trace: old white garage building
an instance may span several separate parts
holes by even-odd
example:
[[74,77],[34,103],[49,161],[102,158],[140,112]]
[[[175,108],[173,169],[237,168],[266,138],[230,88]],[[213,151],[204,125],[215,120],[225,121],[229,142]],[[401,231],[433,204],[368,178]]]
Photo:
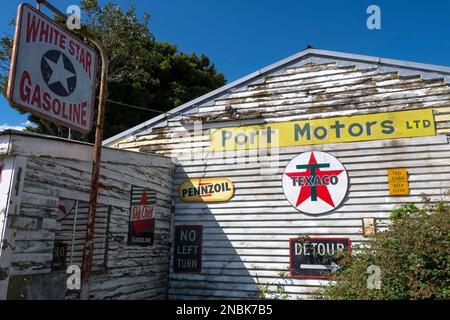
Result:
[[[159,153],[177,160],[173,192],[174,210],[172,234],[175,226],[201,225],[203,229],[201,267],[190,273],[174,272],[171,264],[169,280],[169,298],[246,298],[258,296],[259,284],[284,284],[286,293],[294,297],[304,297],[329,280],[312,277],[300,278],[287,276],[290,264],[289,239],[301,235],[329,238],[349,238],[353,246],[366,239],[363,233],[363,218],[373,218],[379,229],[385,224],[392,208],[406,202],[420,202],[420,194],[424,192],[436,197],[450,188],[450,86],[450,68],[402,61],[312,49],[306,50],[260,70],[126,131],[105,141],[104,146],[134,151]],[[307,151],[322,151],[332,155],[344,165],[348,175],[348,190],[341,204],[324,214],[306,214],[287,201],[282,185],[283,172],[291,159]],[[177,194],[180,183],[188,178],[228,178],[235,186],[234,196],[229,201],[213,202],[184,202]],[[406,194],[392,195],[389,189],[388,169],[407,170]],[[245,133],[254,130],[267,133],[268,128],[279,128],[279,139],[268,152],[260,140],[246,140]],[[348,125],[356,122],[350,133],[347,126],[337,137],[330,125],[336,123]],[[296,139],[288,136],[288,125],[296,127]],[[270,173],[260,169],[273,168],[277,169]]]
[[[333,263],[327,259],[317,260],[298,239],[309,236],[311,245],[319,254],[356,247],[372,233],[386,228],[390,211],[402,203],[420,203],[422,193],[427,193],[435,200],[450,189],[450,68],[312,49],[301,52],[207,94],[105,141],[103,153],[90,299],[156,299],[259,298],[262,290],[271,298],[279,285],[290,298],[306,298],[320,286],[329,282]],[[81,265],[89,194],[92,145],[24,132],[9,131],[0,133],[0,284],[0,299],[76,299],[66,287],[67,265]]]

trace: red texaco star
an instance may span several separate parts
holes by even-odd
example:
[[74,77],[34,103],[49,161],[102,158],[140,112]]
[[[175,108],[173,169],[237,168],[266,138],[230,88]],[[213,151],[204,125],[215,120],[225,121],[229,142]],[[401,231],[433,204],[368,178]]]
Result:
[[[297,207],[312,196],[312,191],[316,191],[317,198],[319,198],[334,208],[335,206],[328,189],[328,185],[309,185],[305,186],[302,186],[296,203],[296,207]],[[326,175],[330,176],[333,175],[338,175],[345,170],[331,170],[321,171],[320,168],[314,168],[315,172],[315,176],[322,177]],[[307,168],[305,172],[298,172],[284,173],[290,177],[309,177],[312,175],[311,168]],[[317,163],[313,152],[311,155],[308,165],[316,165]],[[312,199],[312,201],[318,201],[313,199]]]

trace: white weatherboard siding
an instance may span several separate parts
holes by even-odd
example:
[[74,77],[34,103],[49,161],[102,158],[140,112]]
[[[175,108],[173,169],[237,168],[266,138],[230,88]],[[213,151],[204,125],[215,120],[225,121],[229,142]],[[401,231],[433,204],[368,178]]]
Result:
[[[99,190],[97,219],[94,237],[94,255],[92,280],[90,294],[92,299],[165,299],[167,295],[168,251],[173,165],[169,159],[153,155],[138,154],[105,148],[103,152],[100,182],[102,186]],[[92,146],[59,139],[53,139],[21,133],[6,135],[11,138],[7,156],[19,155],[27,160],[22,176],[23,181],[18,191],[20,201],[14,214],[7,217],[11,219],[10,232],[15,228],[15,249],[12,253],[9,276],[17,278],[34,275],[52,275],[51,266],[53,246],[55,239],[69,243],[67,260],[69,264],[72,235],[72,217],[61,223],[56,220],[58,207],[60,198],[77,200],[85,205],[80,205],[76,230],[73,263],[80,266],[86,230],[87,212],[86,203],[89,199],[92,164]],[[131,192],[131,185],[152,189],[157,192],[156,224],[154,245],[147,247],[127,246],[127,239]],[[106,211],[110,207],[109,242],[105,267]]]
[[[346,61],[345,56],[336,55],[336,59],[311,56],[306,59],[297,61],[260,74],[220,93],[197,101],[177,115],[161,121],[150,122],[106,141],[109,146],[136,151],[150,151],[177,158],[180,162],[176,169],[173,193],[176,194],[179,183],[187,178],[214,177],[227,177],[235,183],[236,195],[227,203],[182,203],[176,195],[174,225],[203,224],[203,261],[201,274],[178,274],[171,272],[169,280],[169,297],[174,299],[243,298],[257,297],[259,283],[270,284],[273,290],[276,284],[284,284],[286,293],[293,297],[307,298],[320,286],[326,284],[328,280],[285,278],[280,275],[289,269],[289,238],[304,235],[327,237],[349,237],[354,245],[366,240],[362,234],[362,217],[374,217],[381,226],[386,224],[390,211],[402,203],[418,203],[422,192],[432,195],[435,199],[450,188],[450,146],[447,138],[450,133],[450,88],[446,81],[449,72],[442,74],[420,68],[416,65],[396,67],[397,63],[381,66],[378,59],[358,61],[358,56]],[[433,109],[437,136],[315,145],[279,148],[279,170],[273,175],[262,175],[260,168],[269,166],[276,156],[255,157],[255,151],[228,152],[236,158],[225,164],[219,154],[210,152],[209,129],[263,123],[267,123],[429,108]],[[312,150],[327,152],[338,158],[347,169],[350,183],[348,195],[339,208],[331,213],[313,216],[300,213],[285,200],[281,184],[281,175],[289,160],[302,152]],[[410,196],[389,196],[387,169],[403,167],[409,171]],[[203,121],[201,134],[192,137],[195,119]],[[229,105],[241,113],[238,120],[232,118],[225,110]]]
[[[325,281],[296,279],[282,280],[278,274],[287,270],[289,265],[289,238],[304,235],[320,237],[350,237],[354,245],[365,240],[362,234],[362,217],[377,217],[379,223],[384,222],[394,207],[406,202],[420,202],[420,193],[425,192],[439,198],[442,191],[450,189],[450,147],[445,136],[401,139],[401,145],[388,141],[300,147],[280,151],[280,170],[283,170],[289,159],[302,152],[314,149],[331,153],[341,161],[348,171],[350,184],[348,196],[343,205],[331,213],[315,217],[302,214],[292,207],[285,198],[281,186],[281,173],[271,176],[261,176],[258,163],[226,165],[216,164],[178,167],[175,176],[175,186],[186,177],[215,177],[226,176],[234,182],[236,190],[234,198],[229,203],[199,203],[191,204],[178,202],[176,207],[175,224],[202,224],[204,228],[203,245],[203,275],[171,274],[170,293],[174,298],[180,298],[189,292],[185,287],[196,289],[185,297],[201,298],[214,297],[248,297],[257,290],[256,276],[260,283],[287,282],[286,293],[301,297],[313,291]],[[411,195],[394,197],[389,196],[387,177],[387,168],[408,167]]]
[[[10,240],[4,237],[9,235],[6,230],[7,220],[8,204],[9,202],[14,170],[14,157],[2,158],[0,156],[0,244],[4,243],[3,240]],[[8,269],[10,262],[10,250],[2,245],[0,245],[0,269],[4,270]],[[5,298],[7,293],[7,287],[8,283],[7,278],[3,273],[0,278],[0,300]]]

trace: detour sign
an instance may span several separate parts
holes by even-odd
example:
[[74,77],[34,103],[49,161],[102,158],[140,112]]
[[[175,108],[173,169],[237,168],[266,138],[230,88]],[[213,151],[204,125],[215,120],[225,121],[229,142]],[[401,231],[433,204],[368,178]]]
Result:
[[32,7],[27,4],[19,5],[15,34],[12,59],[8,87],[7,96],[12,104],[23,110],[82,132],[87,132],[91,130],[93,114],[97,60],[97,53],[80,40]]
[[351,247],[349,238],[289,238],[290,248],[290,273],[292,277],[303,278],[334,278],[334,272],[340,271],[340,267],[337,260],[342,253],[350,253]]

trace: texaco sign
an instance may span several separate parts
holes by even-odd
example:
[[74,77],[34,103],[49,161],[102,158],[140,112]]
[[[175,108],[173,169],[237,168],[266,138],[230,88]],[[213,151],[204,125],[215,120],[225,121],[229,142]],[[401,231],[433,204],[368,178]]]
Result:
[[283,190],[288,201],[299,211],[309,214],[320,214],[330,212],[339,206],[345,198],[348,188],[348,177],[345,167],[334,157],[327,153],[314,151],[300,154],[291,160],[285,169],[282,180]]
[[96,52],[63,28],[26,3],[19,6],[7,95],[11,103],[21,109],[56,122],[82,132],[87,132],[91,130],[93,114],[97,60]]

